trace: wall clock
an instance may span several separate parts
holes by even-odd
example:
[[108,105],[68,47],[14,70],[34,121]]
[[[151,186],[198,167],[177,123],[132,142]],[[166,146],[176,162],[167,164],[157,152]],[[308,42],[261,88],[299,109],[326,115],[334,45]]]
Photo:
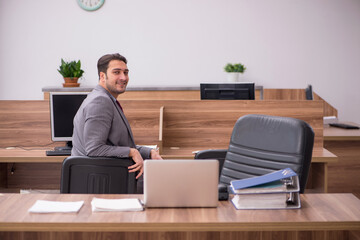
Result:
[[103,5],[105,0],[77,0],[78,3],[81,8],[88,11],[94,11],[98,9]]

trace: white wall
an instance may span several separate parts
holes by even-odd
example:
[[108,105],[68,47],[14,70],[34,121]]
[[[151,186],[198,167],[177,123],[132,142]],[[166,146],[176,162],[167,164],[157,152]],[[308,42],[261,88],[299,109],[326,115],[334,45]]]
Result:
[[339,110],[339,115],[342,120],[350,120],[360,123],[360,81],[359,77],[360,55],[360,1],[356,0],[176,0],[106,0],[102,8],[94,12],[86,12],[78,6],[76,0],[59,0],[55,1],[41,0],[0,0],[0,99],[42,99],[43,95],[41,89],[45,86],[61,86],[63,80],[57,70],[61,58],[68,60],[81,59],[85,73],[82,85],[91,86],[97,84],[96,62],[102,54],[118,52],[128,57],[131,77],[130,86],[197,86],[201,82],[218,82],[227,79],[222,67],[229,62],[240,62],[246,65],[248,71],[242,76],[245,81],[252,81],[267,88],[303,88],[312,83],[314,91]]

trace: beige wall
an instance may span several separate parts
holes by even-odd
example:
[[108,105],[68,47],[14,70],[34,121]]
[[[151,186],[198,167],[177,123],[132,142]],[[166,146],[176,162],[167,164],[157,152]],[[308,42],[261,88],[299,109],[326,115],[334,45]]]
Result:
[[228,62],[240,62],[246,65],[248,71],[241,77],[245,81],[253,81],[265,88],[305,88],[307,84],[312,84],[314,91],[339,110],[339,117],[344,120],[350,120],[360,123],[360,111],[352,106],[360,104],[360,85],[358,67],[360,63],[360,0],[299,0],[295,1],[281,0],[184,0],[180,1],[166,0],[123,0],[119,1],[107,0],[102,8],[95,12],[86,12],[78,6],[76,0],[60,1],[36,0],[37,1],[19,0],[6,1],[0,0],[0,99],[43,99],[41,88],[45,86],[60,86],[62,82],[61,76],[56,70],[62,57],[68,60],[81,59],[86,73],[81,83],[88,86],[97,84],[96,61],[104,53],[121,52],[129,59],[131,86],[198,86],[200,82],[217,82],[227,80],[222,67]]

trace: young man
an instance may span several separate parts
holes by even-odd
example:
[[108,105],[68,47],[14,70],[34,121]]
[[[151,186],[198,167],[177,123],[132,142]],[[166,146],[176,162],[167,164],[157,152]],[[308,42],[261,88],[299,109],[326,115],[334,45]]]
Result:
[[143,159],[162,159],[158,152],[149,148],[137,146],[135,144],[130,126],[117,99],[118,95],[125,92],[129,79],[127,63],[126,58],[118,54],[107,54],[100,58],[97,63],[99,79],[99,83],[83,102],[74,119],[73,143],[72,156],[89,156],[120,157],[131,157],[135,163],[129,167],[129,172],[134,172],[139,171],[138,178],[143,174]]

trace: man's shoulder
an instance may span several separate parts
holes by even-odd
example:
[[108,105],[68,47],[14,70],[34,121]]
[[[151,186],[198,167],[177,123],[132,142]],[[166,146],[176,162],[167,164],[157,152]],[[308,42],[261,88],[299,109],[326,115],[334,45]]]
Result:
[[88,94],[88,103],[97,103],[106,102],[110,102],[112,101],[110,97],[106,94],[106,92],[101,91],[94,89],[93,91]]
[[99,93],[94,93],[92,92],[88,94],[88,96],[84,101],[81,107],[83,110],[84,114],[88,114],[93,115],[93,114],[109,112],[109,113],[113,112],[113,107],[114,105],[110,97],[105,94]]

